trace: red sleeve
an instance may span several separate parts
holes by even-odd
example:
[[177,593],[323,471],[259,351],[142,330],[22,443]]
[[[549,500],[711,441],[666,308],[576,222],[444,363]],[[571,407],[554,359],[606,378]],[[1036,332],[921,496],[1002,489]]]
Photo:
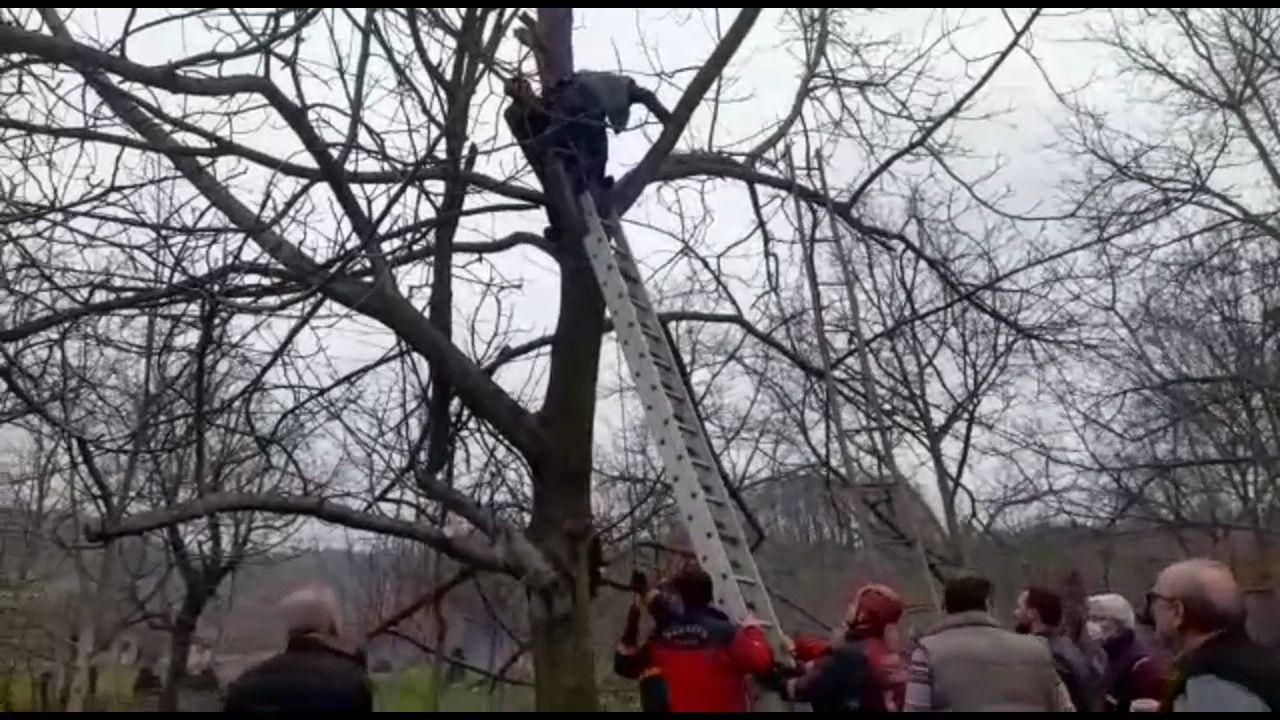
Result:
[[1167,674],[1165,666],[1157,657],[1146,657],[1139,660],[1130,670],[1130,685],[1133,689],[1133,695],[1135,699],[1142,698],[1160,700],[1164,697]]
[[830,651],[830,642],[824,638],[813,636],[798,636],[793,640],[794,646],[793,655],[798,662],[805,663],[818,659]]
[[738,627],[735,632],[729,648],[732,659],[745,674],[759,675],[769,672],[773,666],[773,655],[763,631],[757,627]]

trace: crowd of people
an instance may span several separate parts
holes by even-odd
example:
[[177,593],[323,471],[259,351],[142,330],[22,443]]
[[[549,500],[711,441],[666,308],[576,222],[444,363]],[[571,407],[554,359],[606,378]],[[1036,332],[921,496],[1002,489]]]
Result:
[[[638,682],[642,710],[653,712],[740,712],[752,710],[752,696],[771,691],[790,703],[808,703],[818,712],[954,711],[1145,712],[1280,711],[1280,655],[1250,640],[1245,630],[1244,597],[1229,568],[1217,561],[1197,559],[1175,563],[1161,572],[1144,601],[1142,621],[1128,599],[1115,593],[1088,597],[1085,631],[1077,637],[1063,630],[1063,600],[1049,588],[1028,587],[1018,595],[1012,628],[1006,628],[992,615],[992,583],[978,576],[958,576],[945,584],[941,619],[905,642],[900,632],[905,607],[897,591],[881,583],[862,586],[849,603],[834,636],[787,636],[777,658],[758,620],[735,622],[715,607],[713,579],[700,567],[688,567],[650,588],[641,574],[632,579],[635,594],[614,659],[615,673]],[[229,687],[225,707],[228,712],[371,711],[373,706],[365,655],[340,632],[338,603],[330,590],[310,587],[288,596],[281,604],[289,633],[285,651],[244,673]],[[641,625],[646,614],[652,622],[642,642]]]
[[[1248,639],[1243,595],[1229,568],[1213,560],[1196,559],[1172,564],[1159,575],[1143,606],[1145,622],[1140,622],[1132,604],[1120,594],[1100,594],[1088,598],[1085,634],[1073,638],[1063,631],[1063,599],[1044,587],[1028,587],[1018,596],[1013,628],[1005,628],[992,614],[992,584],[979,576],[956,577],[945,585],[941,620],[905,644],[898,631],[905,604],[892,588],[875,583],[860,588],[848,606],[835,637],[787,637],[784,658],[775,658],[758,621],[735,623],[711,606],[712,580],[704,570],[691,566],[655,588],[638,588],[615,658],[616,673],[639,681],[642,710],[680,712],[739,712],[749,709],[752,683],[823,712],[945,711],[1132,712],[1280,711],[1280,656]],[[646,613],[654,620],[646,641],[639,642],[640,616]]]

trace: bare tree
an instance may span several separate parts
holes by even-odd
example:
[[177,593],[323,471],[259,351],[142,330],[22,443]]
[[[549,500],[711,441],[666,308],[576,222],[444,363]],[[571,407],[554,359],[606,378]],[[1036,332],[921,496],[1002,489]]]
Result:
[[[90,30],[50,10],[9,12],[13,22],[0,27],[0,84],[17,99],[0,114],[5,175],[14,178],[15,212],[0,222],[21,255],[24,312],[0,329],[6,348],[48,341],[85,319],[209,299],[242,315],[277,319],[247,344],[263,353],[263,365],[294,380],[292,405],[280,414],[319,413],[342,436],[329,448],[332,472],[300,469],[308,495],[218,491],[135,515],[105,514],[96,538],[118,537],[244,511],[296,514],[424,543],[466,565],[519,578],[530,591],[529,625],[540,709],[591,709],[597,704],[590,639],[591,550],[601,529],[592,510],[593,446],[602,338],[610,327],[580,243],[584,225],[534,129],[537,95],[520,91],[522,47],[532,48],[543,94],[574,71],[571,11],[541,8],[535,16],[491,9],[446,9],[126,11]],[[674,94],[669,117],[637,164],[616,182],[612,201],[623,216],[655,181],[665,183],[686,252],[703,298],[662,314],[684,343],[711,326],[710,346],[776,356],[806,384],[822,375],[794,335],[805,323],[779,301],[777,231],[765,216],[797,200],[831,215],[844,232],[914,258],[946,289],[900,325],[964,305],[1008,329],[1020,324],[990,299],[997,286],[1045,258],[998,267],[954,267],[921,242],[920,226],[877,222],[879,198],[895,198],[921,162],[958,181],[962,193],[982,196],[982,186],[948,161],[957,141],[951,129],[1022,41],[1039,12],[1013,26],[991,56],[947,76],[936,67],[960,25],[944,18],[938,37],[919,44],[858,31],[860,11],[806,10],[782,14],[802,56],[795,101],[749,141],[730,136],[721,119],[732,108],[727,67],[762,12],[748,8],[715,28],[713,50]],[[758,220],[748,232],[766,258],[760,306],[738,302],[721,267],[692,243],[706,228],[707,181],[741,189]],[[156,255],[169,274],[114,278],[109,268],[148,253],[120,231],[140,224],[128,203],[137,189],[177,178],[194,217],[141,223],[184,240],[190,253]],[[498,264],[502,252],[554,268],[559,304],[551,335],[525,340],[514,335],[523,301]],[[869,170],[822,185],[787,170],[788,144],[805,139],[841,148]],[[710,110],[705,151],[674,152],[695,114]],[[46,384],[30,373],[18,378],[34,408],[47,406]],[[373,347],[359,359],[340,358],[331,346],[356,335]],[[779,431],[740,434],[729,421],[726,436],[748,449]],[[200,27],[191,48],[148,43]],[[689,364],[698,385],[717,362],[694,356]],[[527,228],[493,238],[488,226],[509,219]],[[811,461],[803,443],[778,465]],[[141,157],[161,158],[162,167],[131,173]],[[449,533],[439,522],[468,523],[476,533]],[[284,350],[305,343],[318,349],[299,360]],[[743,475],[776,476],[760,462]],[[481,310],[454,316],[465,300]],[[524,45],[508,41],[519,23]]]
[[[1080,320],[1080,347],[1055,359],[1048,381],[1065,409],[1064,437],[1041,432],[1038,442],[1057,471],[1044,489],[1055,497],[1054,507],[1106,532],[1128,532],[1135,527],[1165,531],[1189,553],[1211,547],[1238,560],[1246,581],[1260,590],[1273,587],[1270,525],[1275,512],[1275,469],[1273,308],[1277,269],[1275,211],[1280,183],[1274,160],[1280,131],[1275,122],[1275,12],[1270,9],[1171,9],[1119,9],[1090,16],[1086,39],[1108,50],[1117,72],[1086,87],[1057,91],[1069,119],[1063,126],[1063,148],[1077,160],[1080,172],[1066,187],[1077,210],[1069,226],[1100,242],[1086,260],[1058,274]],[[1105,94],[1122,83],[1125,91],[1123,113]],[[1238,540],[1246,536],[1252,547],[1245,553]]]

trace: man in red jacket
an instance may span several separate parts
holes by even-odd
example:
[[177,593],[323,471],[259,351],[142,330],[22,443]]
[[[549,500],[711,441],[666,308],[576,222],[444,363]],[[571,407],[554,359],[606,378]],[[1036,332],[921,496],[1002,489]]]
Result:
[[[743,712],[749,710],[747,678],[771,672],[773,665],[773,656],[763,631],[750,620],[737,625],[712,605],[713,585],[711,577],[698,566],[683,571],[662,588],[648,591],[644,605],[655,615],[655,626],[648,640],[637,648],[635,644],[638,615],[634,609],[615,655],[615,672],[623,677],[652,682],[658,677],[665,686],[666,710],[673,712]],[[649,702],[660,693],[646,692]],[[645,710],[660,710],[651,704]]]

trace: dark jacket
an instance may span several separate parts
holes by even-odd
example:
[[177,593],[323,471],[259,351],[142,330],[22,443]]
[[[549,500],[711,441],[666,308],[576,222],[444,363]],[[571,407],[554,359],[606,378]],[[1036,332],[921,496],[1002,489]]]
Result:
[[286,651],[250,669],[230,685],[224,708],[225,712],[372,712],[372,696],[365,669],[356,656],[335,648],[315,637],[303,636],[290,639]]
[[1168,672],[1168,665],[1161,653],[1136,635],[1133,630],[1123,629],[1102,643],[1102,648],[1106,655],[1106,662],[1102,682],[1105,700],[1104,709],[1109,712],[1129,712],[1132,701],[1140,699],[1161,700],[1164,693],[1164,685]]
[[1100,680],[1078,645],[1060,633],[1052,633],[1043,636],[1048,644],[1056,671],[1067,690],[1073,704],[1078,712],[1094,712],[1101,709],[1101,701]]
[[1200,708],[1195,702],[1187,703],[1188,687],[1195,679],[1208,676],[1241,688],[1253,695],[1273,711],[1280,711],[1280,656],[1253,641],[1240,629],[1218,633],[1193,650],[1186,653],[1175,662],[1173,676],[1161,710],[1168,711],[1181,710],[1185,704],[1189,710],[1210,710],[1215,708]]
[[809,702],[815,712],[881,712],[901,710],[905,681],[905,671],[897,654],[892,652],[881,637],[861,637],[851,633],[839,644],[828,649],[808,665],[804,675],[787,684],[786,698]]
[[641,679],[658,676],[662,678],[670,711],[675,712],[742,712],[748,710],[746,679],[751,676],[767,674],[773,667],[773,655],[760,628],[738,626],[717,610],[705,608],[684,613],[661,624],[643,645],[637,648],[620,645],[615,656],[615,670],[622,678]]

